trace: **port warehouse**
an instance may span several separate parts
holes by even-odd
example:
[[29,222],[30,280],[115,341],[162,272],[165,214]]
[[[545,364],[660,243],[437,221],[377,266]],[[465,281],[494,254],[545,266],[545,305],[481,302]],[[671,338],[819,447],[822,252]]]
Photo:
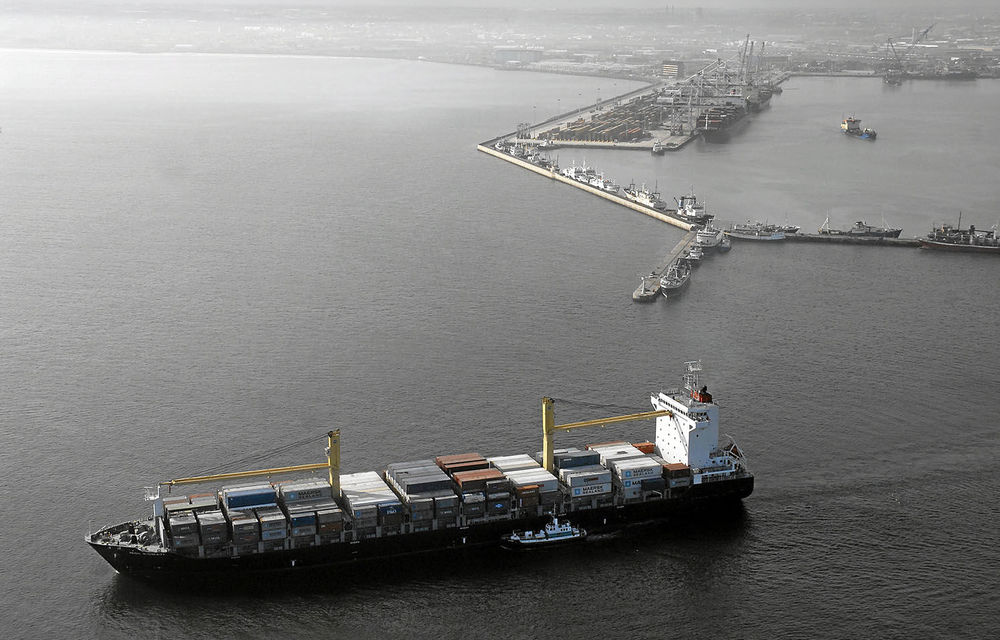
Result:
[[219,492],[160,498],[156,507],[159,532],[164,544],[180,555],[205,558],[238,556],[440,530],[456,529],[483,523],[542,518],[552,514],[579,512],[618,505],[671,500],[683,497],[692,486],[713,480],[711,473],[696,474],[684,463],[669,463],[655,454],[653,442],[632,444],[624,441],[590,445],[585,449],[555,449],[553,472],[546,471],[539,463],[541,452],[534,457],[526,454],[486,458],[475,452],[392,464],[381,475],[373,471],[340,475],[340,495],[334,496],[332,483],[325,479],[305,479],[224,486]]

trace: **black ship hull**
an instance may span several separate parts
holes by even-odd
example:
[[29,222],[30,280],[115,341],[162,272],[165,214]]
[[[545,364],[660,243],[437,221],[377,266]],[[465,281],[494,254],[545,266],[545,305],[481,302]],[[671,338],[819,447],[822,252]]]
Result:
[[[502,536],[516,529],[535,528],[547,521],[548,515],[477,522],[468,525],[422,532],[405,533],[351,541],[349,533],[342,542],[234,556],[209,558],[183,555],[170,551],[147,551],[140,547],[99,542],[94,535],[86,540],[119,573],[147,580],[171,580],[292,571],[363,562],[378,562],[428,552],[499,547]],[[675,490],[670,498],[596,508],[574,510],[561,514],[593,533],[613,532],[635,524],[669,520],[673,516],[708,510],[716,514],[739,503],[753,492],[754,480],[751,474],[737,478],[696,485],[681,491]]]

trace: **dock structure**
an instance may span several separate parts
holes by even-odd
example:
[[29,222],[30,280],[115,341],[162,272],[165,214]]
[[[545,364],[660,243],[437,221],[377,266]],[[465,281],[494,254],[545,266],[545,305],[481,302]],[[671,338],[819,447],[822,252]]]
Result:
[[651,302],[660,296],[660,280],[671,265],[679,259],[695,240],[696,232],[692,230],[687,232],[661,262],[650,274],[641,276],[641,282],[632,295],[633,302]]
[[897,247],[920,247],[922,243],[916,238],[890,238],[842,235],[820,234],[805,234],[798,233],[785,235],[785,240],[792,242],[814,242],[836,244],[842,244]]
[[559,174],[557,170],[541,167],[491,147],[488,142],[477,146],[478,150],[516,165],[551,179],[577,188],[648,216],[688,231],[692,229],[693,225],[662,212],[631,201],[619,196],[580,182]]

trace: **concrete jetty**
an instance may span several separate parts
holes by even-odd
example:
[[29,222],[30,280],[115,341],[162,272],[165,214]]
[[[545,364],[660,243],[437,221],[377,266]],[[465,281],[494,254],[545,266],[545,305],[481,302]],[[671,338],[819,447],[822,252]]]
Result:
[[641,276],[641,282],[632,295],[633,302],[651,302],[660,296],[660,279],[666,272],[671,264],[673,264],[694,241],[697,233],[693,230],[686,233],[654,270],[650,274]]
[[797,234],[786,234],[785,240],[791,242],[816,242],[834,244],[841,244],[894,247],[920,247],[920,241],[915,238],[888,238],[842,235],[818,234]]
[[693,225],[651,208],[633,202],[619,196],[569,178],[560,174],[556,171],[538,166],[487,145],[491,143],[484,143],[476,146],[478,150],[516,165],[551,179],[577,188],[643,214],[687,231],[691,230]]

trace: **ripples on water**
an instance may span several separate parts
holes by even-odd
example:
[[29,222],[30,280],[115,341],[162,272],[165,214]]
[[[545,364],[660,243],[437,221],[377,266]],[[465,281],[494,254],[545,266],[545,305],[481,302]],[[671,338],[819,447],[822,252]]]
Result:
[[[0,76],[9,96],[0,143],[6,178],[0,194],[0,289],[5,350],[0,406],[4,446],[2,608],[25,637],[499,637],[714,637],[986,636],[997,604],[995,527],[990,498],[998,493],[994,402],[1000,364],[995,332],[997,263],[989,258],[858,247],[740,245],[700,267],[686,296],[676,304],[632,305],[634,285],[678,240],[681,232],[474,152],[475,143],[530,117],[529,101],[546,113],[598,89],[611,96],[622,82],[387,61],[4,52]],[[114,574],[80,540],[85,530],[144,511],[136,488],[341,426],[347,471],[469,449],[495,454],[536,451],[540,395],[643,408],[647,392],[676,383],[682,361],[703,357],[728,431],[739,439],[757,475],[757,490],[734,519],[683,522],[541,556],[418,558],[384,568],[340,570],[221,589],[151,587]],[[732,142],[663,156],[589,151],[585,159],[620,180],[657,182],[666,196],[694,188],[722,218],[771,217],[815,228],[824,218],[888,220],[914,236],[960,207],[981,228],[995,217],[997,149],[998,120],[977,117],[1000,93],[997,83],[913,84],[894,92],[866,79],[797,79]],[[837,133],[841,111],[856,111],[881,133],[877,145],[858,145]],[[595,417],[576,406],[557,404],[560,419]],[[296,463],[323,455],[318,446],[272,463]],[[613,435],[645,439],[650,427],[630,424]],[[612,435],[594,432],[559,441],[579,445]],[[560,149],[560,161],[583,160],[583,153]]]

